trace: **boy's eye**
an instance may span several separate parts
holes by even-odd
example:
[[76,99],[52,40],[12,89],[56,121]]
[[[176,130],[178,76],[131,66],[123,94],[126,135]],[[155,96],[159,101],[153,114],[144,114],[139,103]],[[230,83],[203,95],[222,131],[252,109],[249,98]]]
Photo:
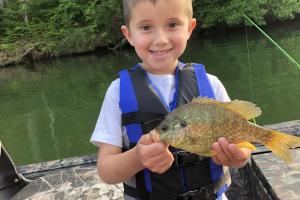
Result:
[[152,28],[148,25],[144,25],[139,28],[144,31],[148,31]]
[[178,24],[175,22],[173,22],[169,24],[169,28],[176,28]]

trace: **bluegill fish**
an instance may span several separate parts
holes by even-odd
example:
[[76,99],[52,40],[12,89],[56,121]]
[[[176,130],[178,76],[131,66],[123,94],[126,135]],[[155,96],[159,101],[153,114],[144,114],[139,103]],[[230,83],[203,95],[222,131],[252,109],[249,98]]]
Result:
[[260,143],[264,145],[274,153],[279,158],[286,162],[291,162],[292,160],[289,148],[294,148],[300,146],[300,137],[290,135],[256,125],[248,121],[262,114],[261,109],[251,102],[239,100],[235,100],[231,102],[219,102],[211,99],[203,98],[196,98],[191,102],[179,107],[167,115],[165,119],[157,126],[156,130],[159,134],[160,140],[173,146],[197,154],[207,156],[211,156],[211,145],[221,137],[225,137],[228,141],[235,144],[240,148],[244,147],[254,150],[257,148],[250,142]]

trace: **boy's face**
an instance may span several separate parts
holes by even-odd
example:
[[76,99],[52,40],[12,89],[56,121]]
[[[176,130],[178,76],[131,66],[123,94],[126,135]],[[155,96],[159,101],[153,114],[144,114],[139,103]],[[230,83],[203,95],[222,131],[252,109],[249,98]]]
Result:
[[173,73],[178,63],[178,59],[183,53],[186,47],[187,42],[196,24],[196,20],[191,18],[188,13],[186,0],[159,0],[154,4],[150,1],[142,1],[136,4],[131,10],[131,18],[129,23],[129,27],[124,26],[120,27],[124,35],[132,46],[134,46],[136,52],[142,61],[143,67],[148,71],[155,74],[160,74]]

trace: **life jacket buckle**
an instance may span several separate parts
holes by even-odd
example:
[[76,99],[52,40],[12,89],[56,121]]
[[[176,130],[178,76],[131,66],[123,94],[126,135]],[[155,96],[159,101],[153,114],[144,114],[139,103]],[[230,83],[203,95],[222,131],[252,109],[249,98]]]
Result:
[[208,187],[201,187],[201,188],[196,190],[190,191],[189,191],[178,196],[172,199],[173,200],[214,200],[216,199],[216,195],[215,197],[213,190],[211,191],[212,188]]

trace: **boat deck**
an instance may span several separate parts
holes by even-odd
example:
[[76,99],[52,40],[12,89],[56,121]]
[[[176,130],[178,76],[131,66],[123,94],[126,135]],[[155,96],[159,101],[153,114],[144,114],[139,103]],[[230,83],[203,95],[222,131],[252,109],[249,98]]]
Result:
[[[22,166],[17,168],[19,172],[32,181],[20,191],[11,199],[15,200],[28,199],[28,200],[51,199],[79,199],[94,200],[98,199],[105,200],[119,200],[123,199],[123,188],[122,184],[109,185],[100,180],[97,174],[96,165],[97,155],[91,155],[89,156],[78,157]],[[279,160],[268,150],[261,146],[252,156],[252,160],[251,167],[254,177],[260,185],[262,191],[266,193],[264,199],[286,199],[293,200],[300,199],[300,190],[298,189],[300,182],[300,149],[296,149],[292,150],[294,158],[294,163],[288,165]],[[268,127],[300,136],[300,120],[287,122],[270,125]]]

